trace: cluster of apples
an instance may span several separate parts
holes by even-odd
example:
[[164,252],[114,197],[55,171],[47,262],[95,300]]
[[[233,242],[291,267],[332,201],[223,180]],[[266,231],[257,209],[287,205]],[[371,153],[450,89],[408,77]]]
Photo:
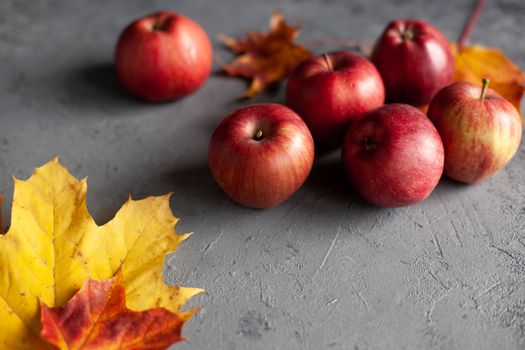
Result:
[[[208,160],[211,173],[220,186],[232,199],[246,206],[264,208],[276,206],[291,196],[306,181],[314,162],[314,144],[342,148],[342,161],[349,182],[360,195],[371,203],[385,207],[409,205],[426,199],[437,185],[443,173],[455,180],[467,183],[476,183],[491,176],[507,164],[516,152],[521,141],[522,127],[519,113],[513,105],[488,88],[489,81],[484,79],[482,87],[464,83],[451,84],[454,71],[454,60],[448,42],[441,32],[426,22],[415,20],[395,20],[387,26],[376,45],[371,60],[351,52],[334,52],[311,58],[300,64],[289,79],[286,91],[286,106],[272,103],[255,104],[238,109],[224,118],[214,131],[209,144]],[[118,76],[124,86],[137,96],[152,102],[173,100],[195,91],[209,76],[212,63],[212,50],[208,36],[196,22],[180,14],[164,12],[151,15],[135,21],[124,30],[118,42],[115,59]],[[417,108],[429,104],[427,115]]]
[[[342,148],[342,161],[349,182],[364,199],[378,206],[393,207],[408,205],[424,200],[435,188],[444,172],[450,178],[467,183],[478,182],[494,174],[510,160],[517,150],[521,140],[522,127],[519,113],[510,103],[488,88],[488,81],[483,81],[483,87],[465,83],[451,84],[454,71],[454,60],[447,40],[437,29],[425,22],[416,20],[397,20],[388,25],[375,47],[371,60],[350,52],[334,52],[311,58],[300,64],[290,78],[286,90],[286,107],[278,104],[258,104],[238,109],[223,120],[213,133],[209,148],[209,165],[214,178],[228,195],[239,203],[252,207],[265,208],[277,205],[293,194],[307,178],[314,161],[314,143]],[[415,106],[429,105],[428,116]]]

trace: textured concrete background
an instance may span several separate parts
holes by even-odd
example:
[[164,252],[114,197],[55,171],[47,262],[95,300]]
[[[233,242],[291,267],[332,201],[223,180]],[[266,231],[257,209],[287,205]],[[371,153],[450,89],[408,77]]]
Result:
[[[205,288],[209,293],[196,297],[190,304],[205,307],[184,329],[189,342],[173,348],[186,349],[519,349],[525,348],[525,146],[505,170],[483,184],[468,187],[444,179],[428,201],[403,209],[379,209],[366,204],[348,188],[341,172],[338,152],[318,160],[306,185],[282,206],[271,210],[252,210],[236,205],[221,192],[208,173],[206,158],[209,134],[225,114],[244,103],[234,101],[247,87],[242,81],[214,75],[198,93],[176,103],[149,105],[129,97],[118,85],[112,71],[112,54],[119,32],[130,20],[161,8],[179,11],[199,20],[215,42],[216,53],[228,59],[228,53],[214,40],[220,31],[237,37],[254,28],[265,29],[271,12],[280,7],[290,20],[299,19],[305,25],[300,40],[341,37],[372,43],[390,18],[415,16],[435,23],[453,40],[457,37],[473,3],[469,1],[281,1],[232,0],[218,1],[4,1],[0,1],[0,189],[9,204],[12,194],[11,173],[26,179],[33,169],[57,155],[79,177],[89,176],[88,206],[99,224],[111,218],[130,193],[136,198],[173,191],[173,209],[182,218],[177,230],[196,232],[168,261],[167,274],[175,283]],[[524,15],[525,2],[521,0],[491,1],[471,41],[502,47],[523,69],[525,65]],[[282,90],[257,97],[254,101],[282,102]],[[7,218],[10,208],[5,204],[2,213]]]

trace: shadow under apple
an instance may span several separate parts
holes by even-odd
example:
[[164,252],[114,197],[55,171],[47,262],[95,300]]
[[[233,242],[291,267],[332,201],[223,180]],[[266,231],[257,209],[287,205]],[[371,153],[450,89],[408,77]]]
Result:
[[78,83],[72,86],[77,86],[78,90],[86,90],[83,92],[89,92],[89,97],[96,98],[109,99],[121,101],[140,103],[142,102],[131,95],[122,87],[117,77],[112,63],[95,63],[95,64],[78,67],[71,75],[71,79]]
[[181,168],[174,170],[165,171],[160,174],[158,184],[163,187],[164,192],[168,191],[173,192],[172,200],[171,202],[174,213],[184,219],[180,224],[183,232],[186,228],[189,230],[197,230],[205,221],[214,225],[221,223],[225,224],[229,222],[245,216],[255,215],[261,210],[246,207],[239,204],[228,197],[214,180],[211,174],[207,164],[197,164],[190,166]]
[[150,104],[135,97],[128,92],[119,82],[112,63],[95,63],[79,66],[62,73],[63,77],[57,80],[63,93],[58,97],[58,101],[67,108],[74,111],[79,110],[84,113],[76,113],[76,115],[85,115],[87,111],[89,115],[96,116],[105,117],[119,111],[140,108],[155,108],[155,104]]

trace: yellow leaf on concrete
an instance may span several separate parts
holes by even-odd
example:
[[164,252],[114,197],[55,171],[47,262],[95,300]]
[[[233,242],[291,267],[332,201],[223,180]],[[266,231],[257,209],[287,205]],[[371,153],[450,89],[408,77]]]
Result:
[[486,77],[490,79],[490,88],[509,101],[520,111],[520,107],[521,99],[525,90],[525,75],[517,65],[516,65],[497,48],[490,48],[479,45],[458,49],[457,45],[451,45],[456,58],[455,62],[456,66],[454,78],[456,82],[462,81],[472,83],[481,86],[482,78]]
[[121,267],[125,288],[128,308],[139,311],[155,307],[163,307],[175,313],[190,298],[203,290],[165,285],[162,275],[162,266],[166,254],[175,251],[181,242],[190,235],[175,235],[174,230],[177,219],[173,215],[169,205],[169,195],[136,201],[130,200],[121,208],[112,221],[102,226],[96,225],[86,208],[87,182],[73,177],[56,159],[36,170],[32,177],[25,181],[15,179],[11,226],[6,234],[0,236],[0,348],[17,349],[44,349],[48,347],[37,337],[40,331],[39,318],[39,299],[50,307],[62,306],[76,293],[89,277],[99,280],[111,278]]

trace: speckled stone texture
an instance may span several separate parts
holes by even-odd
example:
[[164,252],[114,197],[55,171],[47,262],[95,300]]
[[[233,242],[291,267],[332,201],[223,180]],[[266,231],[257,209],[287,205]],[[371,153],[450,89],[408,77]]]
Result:
[[[208,293],[197,297],[188,305],[204,307],[184,329],[189,341],[172,348],[185,349],[525,349],[525,145],[504,171],[480,185],[466,186],[444,179],[428,201],[410,207],[395,209],[379,209],[366,204],[346,185],[337,151],[319,158],[307,183],[288,201],[272,210],[253,210],[236,205],[221,192],[207,169],[207,144],[213,128],[230,110],[250,102],[283,102],[283,88],[241,103],[237,99],[246,88],[245,82],[215,74],[199,92],[176,103],[149,105],[133,99],[119,87],[112,70],[112,53],[120,30],[133,19],[160,9],[178,10],[200,22],[214,41],[215,53],[226,59],[231,56],[216,42],[218,32],[240,37],[249,29],[265,29],[271,12],[279,7],[290,20],[300,20],[305,27],[299,39],[348,38],[370,45],[390,19],[413,16],[433,22],[451,39],[457,38],[474,2],[470,1],[309,1],[305,0],[271,1],[237,0],[211,1],[82,1],[0,1],[0,190],[9,204],[12,196],[12,174],[26,179],[33,169],[58,155],[77,177],[89,176],[88,206],[99,224],[111,218],[130,193],[136,198],[173,191],[173,210],[180,219],[179,232],[196,232],[167,262],[166,275],[170,282],[207,289]],[[521,66],[525,68],[524,0],[490,1],[471,41],[500,47]],[[5,203],[2,213],[6,219],[11,207]]]

